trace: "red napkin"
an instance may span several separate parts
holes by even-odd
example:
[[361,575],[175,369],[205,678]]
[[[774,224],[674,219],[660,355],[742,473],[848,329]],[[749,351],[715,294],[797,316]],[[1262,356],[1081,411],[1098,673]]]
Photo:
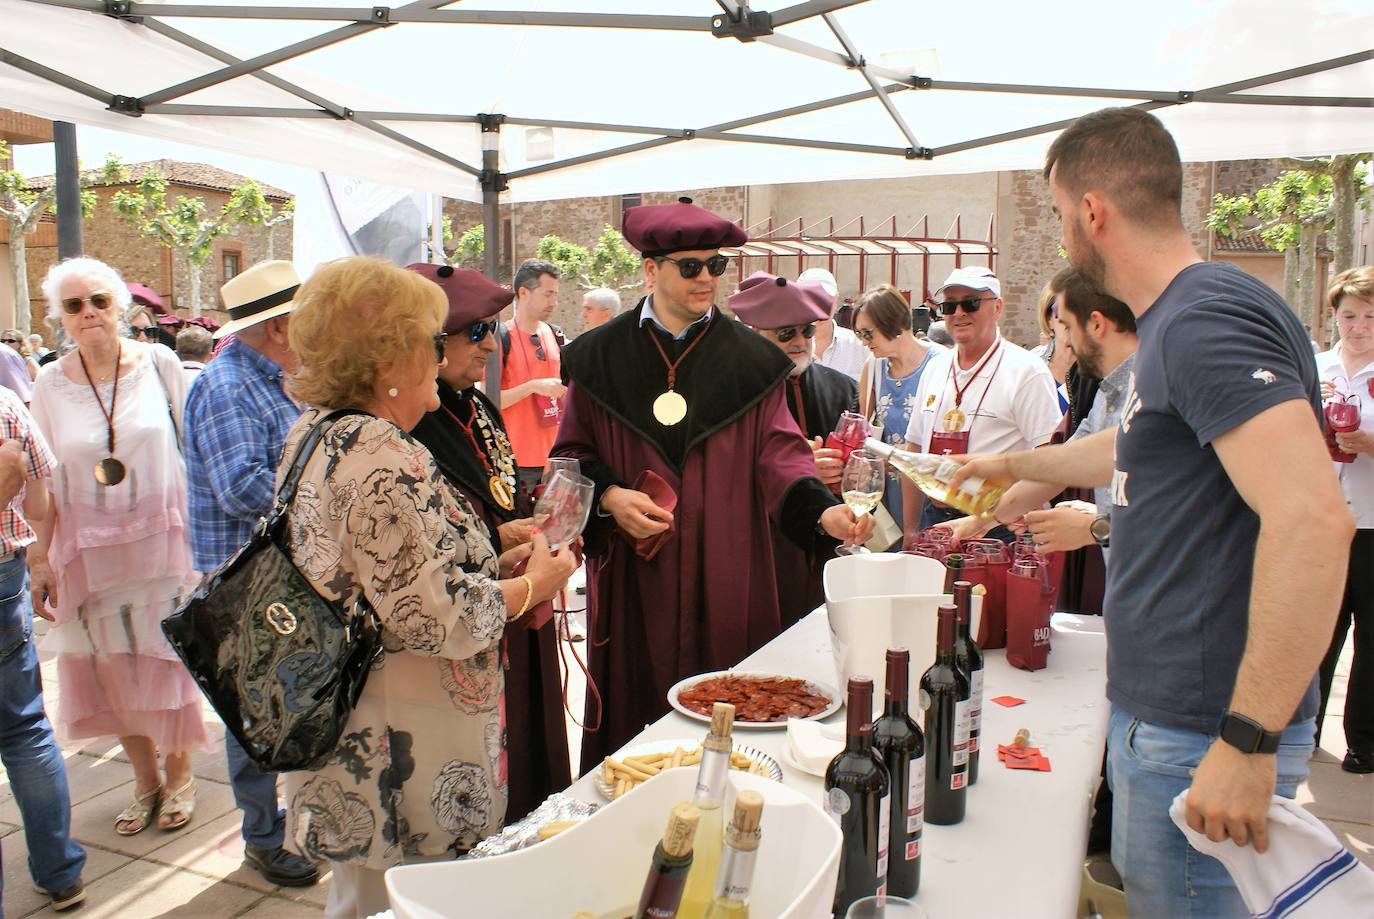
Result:
[[1025,703],[1026,700],[1011,696],[1003,695],[990,700],[1005,707],[1014,707]]
[[998,758],[1007,768],[1047,772],[1052,771],[1050,761],[1041,754],[1038,747],[1019,747],[1012,745],[998,745]]
[[[632,485],[633,489],[644,493],[658,506],[670,512],[675,510],[678,498],[677,494],[663,478],[651,470],[645,470]],[[636,554],[645,561],[652,560],[674,533],[674,528],[671,524],[669,529],[651,536],[636,540],[621,531],[622,536],[633,543]]]

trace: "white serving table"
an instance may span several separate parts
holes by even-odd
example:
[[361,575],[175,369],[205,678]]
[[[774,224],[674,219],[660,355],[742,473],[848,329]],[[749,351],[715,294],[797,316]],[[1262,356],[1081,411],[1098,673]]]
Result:
[[[1076,914],[1093,792],[1100,773],[1108,716],[1105,694],[1105,642],[1099,617],[1056,614],[1054,618],[1049,668],[1032,673],[1009,666],[1003,650],[986,652],[981,761],[978,783],[970,789],[966,819],[955,827],[925,825],[920,889],[917,899],[932,919],[978,919],[1000,917],[1072,919]],[[837,684],[825,608],[818,609],[739,664],[737,669],[771,672]],[[736,739],[764,751],[782,764],[785,784],[822,803],[822,780],[787,764],[782,753],[787,744],[785,729],[736,729]],[[1009,744],[1022,726],[1031,730],[1031,741],[1051,760],[1052,772],[1007,769],[996,758],[997,743]],[[671,711],[625,746],[665,739],[705,737],[706,725]],[[568,792],[587,801],[603,802],[590,773],[574,782]],[[1003,694],[1026,699],[1025,704],[1009,709],[990,701]],[[843,708],[825,722],[844,725]],[[927,663],[913,662],[913,672],[922,673]]]

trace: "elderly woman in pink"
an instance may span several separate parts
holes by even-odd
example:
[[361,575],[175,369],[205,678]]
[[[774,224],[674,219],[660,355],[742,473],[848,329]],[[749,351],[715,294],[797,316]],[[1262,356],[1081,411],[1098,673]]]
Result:
[[[157,814],[160,829],[179,829],[191,819],[196,798],[189,751],[209,747],[198,688],[160,631],[160,623],[196,584],[188,543],[185,470],[177,442],[186,383],[172,351],[122,337],[122,317],[131,297],[117,271],[94,259],[76,257],[52,267],[42,285],[50,319],[59,322],[75,349],[41,370],[33,388],[32,414],[58,460],[51,485],[53,504],[46,519],[31,521],[39,539],[28,555],[34,611],[54,621],[42,649],[56,654],[60,692],[55,721],[60,735],[69,740],[117,736],[135,769],[134,801],[114,820],[117,833],[130,836],[147,828]],[[159,772],[158,751],[162,751],[165,782]]]

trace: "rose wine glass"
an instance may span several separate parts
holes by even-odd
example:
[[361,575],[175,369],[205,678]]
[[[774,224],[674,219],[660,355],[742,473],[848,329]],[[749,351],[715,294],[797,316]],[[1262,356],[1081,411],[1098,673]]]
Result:
[[592,481],[583,476],[560,469],[554,472],[535,505],[533,518],[535,527],[546,536],[552,551],[564,549],[580,536],[589,518],[594,488]]

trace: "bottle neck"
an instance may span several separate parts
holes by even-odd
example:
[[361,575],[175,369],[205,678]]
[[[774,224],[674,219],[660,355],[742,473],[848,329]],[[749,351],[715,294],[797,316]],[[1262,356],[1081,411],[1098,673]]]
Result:
[[715,882],[714,895],[715,899],[722,899],[730,903],[744,905],[749,900],[757,855],[757,848],[746,850],[737,849],[727,843],[724,852]]
[[726,780],[730,758],[730,752],[704,748],[692,803],[701,808],[720,808],[724,802]]
[[872,749],[872,683],[867,683],[867,691],[859,692],[850,692],[848,700],[846,718],[846,750],[852,752],[864,752]]
[[939,612],[938,617],[937,646],[937,662],[942,663],[952,662],[953,658],[955,634],[956,634],[955,611],[950,607],[942,607]]
[[903,649],[893,649],[888,652],[885,685],[885,703],[884,710],[887,715],[905,715],[908,707],[908,686],[909,654]]

